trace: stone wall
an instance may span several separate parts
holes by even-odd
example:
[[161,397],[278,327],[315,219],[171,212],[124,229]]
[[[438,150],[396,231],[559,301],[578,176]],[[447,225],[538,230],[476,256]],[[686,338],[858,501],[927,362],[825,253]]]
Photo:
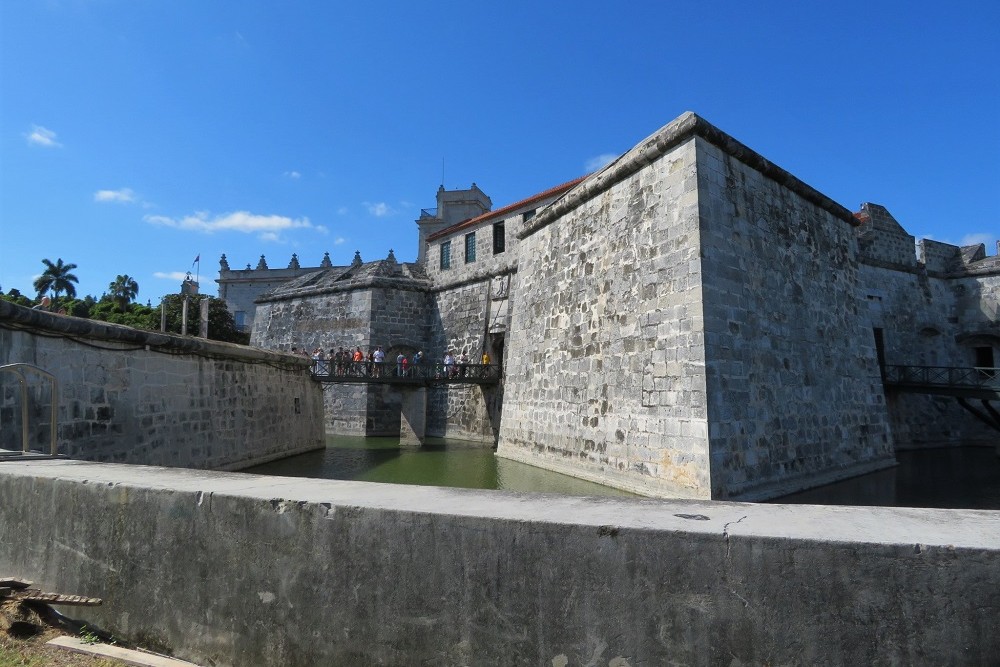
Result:
[[657,159],[585,197],[567,212],[549,210],[532,220],[540,225],[519,242],[518,270],[511,288],[511,331],[498,455],[645,494],[710,497],[708,434],[696,156],[693,140],[674,147]]
[[[381,345],[386,354],[385,363],[380,372],[395,373],[395,359],[400,352],[408,356],[427,347],[430,301],[427,284],[405,273],[393,257],[379,262],[318,272],[259,299],[257,316],[251,342],[265,348],[289,350],[292,346],[310,352],[320,346],[329,357],[332,350],[360,348],[366,357],[370,349]],[[399,434],[401,396],[398,390],[387,386],[360,384],[331,384],[325,386],[324,397],[327,433],[342,435],[386,436]]]
[[[58,433],[59,452],[75,459],[232,470],[323,447],[322,396],[319,386],[310,379],[306,360],[230,344],[152,332],[31,310],[0,301],[0,365],[26,362],[56,375],[59,384]],[[0,372],[0,447],[20,450],[21,400],[16,374]],[[51,396],[47,382],[31,382],[29,426],[31,448],[48,451]]]
[[519,246],[518,271],[512,291],[511,350],[498,454],[641,493],[673,496],[753,499],[777,495],[895,464],[873,335],[859,319],[856,244],[851,213],[691,113],[663,128],[602,172],[596,173],[529,223]]
[[[859,294],[865,305],[860,313],[870,328],[880,330],[885,345],[885,362],[890,365],[951,367],[969,368],[976,364],[974,345],[994,343],[1000,359],[1000,325],[995,313],[1000,295],[990,289],[1000,281],[992,276],[955,276],[958,247],[923,243],[924,251],[920,254],[938,270],[932,271],[919,264],[911,269],[889,266],[864,258],[860,266],[861,287]],[[954,397],[890,392],[887,398],[896,448],[983,443],[990,444],[996,442],[997,432],[974,418],[960,406]],[[982,332],[996,331],[996,341],[981,337]],[[949,266],[952,274],[942,273]]]
[[713,502],[583,498],[300,479],[51,461],[0,465],[0,572],[36,581],[39,588],[102,598],[102,607],[73,609],[73,616],[153,649],[204,665],[250,667],[302,665],[902,665],[988,665],[1000,654],[1000,512],[770,505]]
[[698,185],[709,426],[711,444],[712,498],[765,497],[871,471],[895,463],[873,334],[859,314],[858,293],[859,281],[853,216],[844,209],[838,216],[709,142],[698,137]]
[[[471,363],[480,363],[484,346],[488,345],[489,329],[495,318],[496,303],[490,299],[491,280],[486,279],[435,292],[430,312],[430,336],[426,352],[430,361],[440,362],[447,351],[451,350],[457,358],[466,353]],[[473,385],[450,385],[434,389],[428,394],[428,435],[491,443],[496,441],[495,423],[499,417],[499,406],[495,400],[495,389]]]
[[957,264],[960,260],[959,248],[949,244],[938,242],[928,239],[921,239],[917,244],[918,263],[922,265],[930,273],[942,274],[955,270]]
[[[429,277],[440,287],[473,279],[483,279],[512,271],[515,267],[517,236],[523,225],[523,212],[504,216],[492,217],[481,223],[462,228],[452,233],[435,236],[429,243],[425,268]],[[504,252],[494,253],[493,240],[493,228],[495,224],[502,221],[504,226],[505,246]],[[475,261],[465,262],[465,236],[470,233],[475,233]],[[450,268],[442,269],[440,264],[441,246],[445,242],[450,242]]]
[[[268,301],[258,304],[250,344],[266,349],[289,351],[293,348],[310,352],[317,347],[325,349],[329,355],[329,349],[361,347],[365,354],[373,343],[369,324],[372,305],[372,294],[368,289],[354,290],[345,289],[316,296]],[[326,432],[347,435],[366,435],[368,431],[369,386],[365,385],[345,385],[328,385],[323,391],[323,396]]]

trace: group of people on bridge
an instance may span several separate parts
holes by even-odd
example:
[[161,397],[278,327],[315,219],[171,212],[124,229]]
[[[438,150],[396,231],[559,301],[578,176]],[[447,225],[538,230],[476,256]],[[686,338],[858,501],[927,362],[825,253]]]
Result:
[[311,354],[304,348],[300,350],[292,347],[292,353],[310,357],[313,362],[313,374],[319,376],[346,378],[366,378],[379,379],[383,378],[432,377],[436,379],[451,379],[484,375],[491,365],[490,355],[484,350],[477,364],[471,361],[466,351],[457,357],[450,349],[439,362],[428,363],[421,349],[410,355],[401,351],[392,359],[387,360],[383,346],[371,346],[366,355],[358,345],[353,349],[341,347],[337,349],[330,348],[328,354],[322,347],[316,347]]

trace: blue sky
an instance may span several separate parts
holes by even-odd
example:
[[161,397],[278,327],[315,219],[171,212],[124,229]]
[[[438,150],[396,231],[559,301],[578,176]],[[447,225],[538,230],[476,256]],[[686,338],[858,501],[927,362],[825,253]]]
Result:
[[629,2],[385,2],[125,0],[0,1],[0,288],[29,292],[45,258],[77,263],[78,293],[101,295],[118,273],[136,278],[143,302],[177,291],[185,271],[199,269],[203,292],[213,293],[222,252],[234,269],[256,264],[262,253],[272,268],[285,267],[295,252],[303,265],[316,266],[327,251],[335,264],[347,264],[357,249],[367,261],[385,256],[391,247],[402,262],[415,260],[418,209],[432,207],[438,184],[463,189],[475,181],[499,207],[574,178],[627,149],[689,109],[853,211],[865,200],[885,205],[911,234],[953,243],[985,242],[991,255],[1000,236],[1000,2]]

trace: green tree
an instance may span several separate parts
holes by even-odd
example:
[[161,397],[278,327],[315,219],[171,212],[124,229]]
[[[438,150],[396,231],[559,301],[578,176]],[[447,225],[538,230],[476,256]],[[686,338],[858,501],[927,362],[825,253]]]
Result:
[[127,304],[123,312],[110,296],[105,295],[102,299],[91,306],[87,315],[90,319],[128,326],[139,329],[150,330],[158,330],[160,322],[159,310],[135,303]]
[[74,283],[78,283],[78,279],[71,271],[77,268],[76,264],[64,264],[60,257],[55,264],[48,259],[41,260],[46,267],[41,276],[32,283],[39,297],[47,292],[52,291],[54,301],[58,300],[59,294],[65,292],[68,298],[74,298],[76,294]]
[[118,275],[114,281],[109,284],[110,296],[122,313],[126,312],[128,305],[134,300],[138,293],[139,287],[136,281],[128,275]]
[[21,294],[20,291],[15,288],[11,288],[7,294],[3,294],[0,290],[0,300],[4,300],[21,306],[31,307],[32,303],[31,299]]

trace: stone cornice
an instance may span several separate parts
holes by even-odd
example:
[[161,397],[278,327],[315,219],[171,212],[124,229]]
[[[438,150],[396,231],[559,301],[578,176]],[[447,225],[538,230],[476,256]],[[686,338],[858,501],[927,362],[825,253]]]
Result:
[[296,289],[279,288],[277,294],[273,291],[264,294],[255,299],[254,303],[260,304],[287,301],[313,296],[369,289],[390,289],[406,291],[428,292],[433,290],[429,280],[409,278],[375,276],[352,280],[346,280],[338,284],[327,284]]
[[853,226],[858,226],[859,222],[849,210],[813,188],[692,112],[687,112],[662,128],[600,171],[592,175],[541,211],[525,225],[518,238],[523,239],[531,235],[649,165],[677,146],[695,137],[700,137],[740,161],[794,192],[811,203]]

